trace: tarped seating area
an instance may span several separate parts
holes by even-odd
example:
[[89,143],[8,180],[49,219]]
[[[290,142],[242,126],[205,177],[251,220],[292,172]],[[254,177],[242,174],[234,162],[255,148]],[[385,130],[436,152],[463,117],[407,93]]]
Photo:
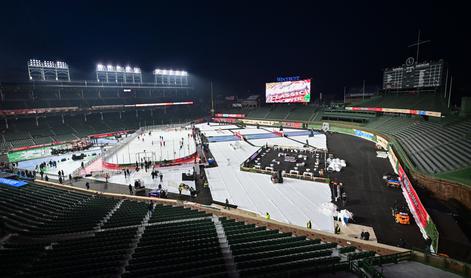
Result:
[[177,220],[197,218],[204,217],[209,217],[206,213],[193,210],[187,208],[179,207],[175,207],[157,204],[155,208],[154,212],[149,220],[149,223],[163,222],[168,221],[173,221]]
[[22,234],[33,236],[40,236],[65,233],[78,232],[92,229],[109,211],[118,202],[112,199],[100,197],[94,197],[90,195],[30,184],[19,188],[11,188],[8,186],[0,185],[0,214],[8,226],[18,230]]
[[130,253],[132,244],[135,239],[137,228],[126,228],[128,229],[113,230],[98,232],[92,237],[83,238],[57,242],[52,249],[44,250],[42,255],[33,263],[32,267],[27,269],[20,277],[88,277],[97,276],[118,277],[121,272],[123,264],[127,259]]
[[104,229],[109,228],[113,228],[117,227],[126,226],[140,225],[148,212],[148,206],[146,203],[142,202],[131,201],[125,200],[113,214],[109,220],[101,227]]
[[[65,272],[70,277],[110,276],[115,277],[138,277],[157,274],[161,277],[185,277],[203,275],[214,277],[224,277],[228,275],[228,270],[220,242],[222,230],[226,237],[235,262],[235,270],[243,277],[261,274],[273,276],[300,275],[322,272],[337,272],[348,271],[349,261],[374,256],[374,252],[362,252],[352,248],[338,247],[336,243],[323,242],[317,239],[312,240],[273,230],[224,218],[217,218],[207,213],[180,207],[158,204],[149,211],[149,203],[127,200],[119,201],[114,199],[42,186],[32,184],[19,188],[0,186],[0,202],[2,215],[9,224],[19,220],[18,215],[36,222],[37,228],[31,222],[24,225],[36,232],[16,235],[6,240],[0,252],[0,259],[8,265],[2,269],[4,275],[19,277],[63,277]],[[148,223],[143,223],[145,216],[151,214]],[[39,242],[29,236],[42,236]],[[15,213],[3,207],[16,209]],[[102,227],[97,223],[105,223]]]
[[147,275],[152,275],[158,273],[159,277],[187,277],[201,275],[217,275],[224,276],[226,270],[214,223],[209,219],[203,220],[187,221],[150,226],[147,227],[127,267],[123,277],[141,277]]
[[[348,269],[349,256],[353,255],[369,257],[376,255],[373,253],[363,254],[363,252],[357,252],[354,247],[347,250],[338,248],[336,243],[324,243],[317,239],[313,240],[309,240],[304,237],[294,237],[288,233],[281,233],[275,230],[267,230],[262,227],[257,227],[254,225],[247,225],[243,223],[224,218],[220,218],[240,275],[244,277],[263,274],[271,277],[292,275],[292,277],[298,275],[309,274],[326,271],[344,271]],[[337,248],[338,252],[333,253]]]

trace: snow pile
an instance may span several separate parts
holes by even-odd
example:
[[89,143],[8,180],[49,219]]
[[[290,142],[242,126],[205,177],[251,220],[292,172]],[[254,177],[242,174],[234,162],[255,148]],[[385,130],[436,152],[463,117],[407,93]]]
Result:
[[327,165],[327,170],[329,171],[333,171],[340,172],[342,168],[346,167],[346,161],[338,158],[328,158],[327,161],[328,167]]

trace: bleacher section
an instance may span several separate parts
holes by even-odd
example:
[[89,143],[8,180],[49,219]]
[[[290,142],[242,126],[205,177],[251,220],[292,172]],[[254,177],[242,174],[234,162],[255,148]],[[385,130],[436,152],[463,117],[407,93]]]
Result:
[[128,258],[138,228],[126,228],[126,229],[103,231],[105,232],[98,232],[92,237],[60,241],[52,243],[50,249],[45,249],[39,259],[33,262],[32,266],[24,271],[19,277],[95,277],[99,276],[104,277],[118,277],[122,270],[123,265]]
[[443,99],[443,95],[428,92],[418,93],[410,94],[412,93],[400,93],[386,92],[379,96],[363,101],[353,103],[348,106],[365,107],[378,107],[385,108],[408,109],[413,109],[429,111],[444,112],[448,110]]
[[329,271],[339,272],[348,270],[349,261],[362,257],[366,257],[375,256],[374,252],[365,253],[357,251],[354,247],[347,250],[337,247],[337,243],[325,243],[318,240],[310,240],[303,237],[294,237],[290,234],[286,233],[281,233],[276,230],[267,230],[263,227],[257,227],[254,225],[247,225],[243,223],[224,218],[220,218],[223,226],[225,234],[238,270],[241,277],[251,277],[257,275],[262,275],[268,277],[295,277],[315,273]]
[[5,220],[6,225],[32,237],[56,234],[80,232],[92,229],[99,224],[99,222],[108,212],[112,208],[116,205],[117,201],[112,199],[99,197],[40,186],[32,185],[19,188],[11,188],[4,186],[0,187],[0,214]]
[[262,107],[254,110],[249,110],[247,114],[247,118],[256,119],[279,120],[310,122],[325,121],[344,121],[362,123],[367,123],[370,121],[375,120],[376,116],[375,112],[356,112],[339,109],[322,109],[312,106],[286,106],[280,105],[278,106],[274,106],[270,108],[266,107]]
[[258,109],[248,111],[247,116],[248,118],[259,119],[265,119],[266,117],[270,112],[271,111],[270,108],[266,107],[259,107],[261,108],[256,108]]
[[291,110],[289,114],[286,119],[288,120],[295,121],[309,121],[313,119],[318,111],[318,109],[308,106],[300,106],[302,107],[297,107]]
[[471,132],[471,121],[467,120],[457,120],[449,124],[427,121],[416,119],[397,117],[383,117],[376,122],[366,125],[367,128],[374,129],[380,132],[394,136],[399,142],[415,165],[421,170],[431,174],[451,171],[471,166],[471,155],[468,150],[471,149],[471,138],[468,137]]
[[8,119],[8,128],[2,126],[2,137],[0,137],[0,146],[2,149],[13,148],[58,142],[70,141],[85,137],[92,134],[98,134],[126,130],[135,130],[142,126],[157,125],[190,121],[201,116],[201,112],[185,107],[179,107],[177,108],[167,109],[165,113],[159,110],[154,110],[152,114],[148,111],[139,111],[136,118],[136,112],[122,112],[120,117],[120,112],[113,112],[103,113],[103,120],[99,113],[87,115],[86,121],[84,115],[64,116],[64,123],[62,123],[62,118],[55,116],[38,118],[38,127],[35,118]]
[[[1,82],[0,87],[2,94],[0,101],[1,110],[0,129],[0,151],[4,151],[14,148],[44,144],[60,141],[67,141],[85,137],[90,134],[105,133],[124,130],[134,130],[143,126],[185,122],[205,116],[207,110],[201,106],[199,102],[201,95],[196,96],[190,86],[184,86],[164,87],[153,84],[142,84],[125,92],[122,84],[108,84],[89,82],[69,82],[65,84],[52,82],[33,82],[17,83]],[[184,101],[193,101],[194,105],[170,106],[151,106],[156,103],[170,103]],[[137,110],[131,106],[145,104],[150,106],[144,106]],[[112,107],[112,105],[129,105],[132,107]],[[12,109],[26,109],[19,111],[8,111]],[[50,108],[62,108],[58,110],[46,110]],[[36,112],[30,109],[42,109]]]
[[225,277],[226,270],[217,235],[213,222],[209,219],[204,219],[195,221],[180,221],[175,223],[171,223],[148,226],[145,231],[127,267],[123,277],[144,277],[158,273],[160,277],[191,277],[207,275],[213,277]]
[[290,106],[282,105],[278,106],[280,107],[273,107],[267,115],[266,118],[268,118],[278,120],[284,120],[288,115],[292,109]]
[[367,123],[372,120],[373,120],[377,117],[375,113],[367,112],[360,112],[362,113],[350,111],[337,109],[330,109],[328,110],[324,110],[322,114],[322,120],[329,121],[342,121],[362,123]]
[[119,200],[38,185],[30,184],[19,188],[0,185],[0,212],[8,229],[15,233],[2,242],[0,249],[0,258],[3,276],[28,277],[81,277],[144,277],[157,275],[161,277],[226,277],[235,270],[242,278],[261,274],[276,277],[289,275],[293,277],[306,274],[349,271],[350,261],[375,256],[374,252],[360,251],[353,247],[340,247],[336,244],[300,237],[295,237],[290,234],[255,226],[185,208],[159,204],[150,206],[150,203],[127,200]]

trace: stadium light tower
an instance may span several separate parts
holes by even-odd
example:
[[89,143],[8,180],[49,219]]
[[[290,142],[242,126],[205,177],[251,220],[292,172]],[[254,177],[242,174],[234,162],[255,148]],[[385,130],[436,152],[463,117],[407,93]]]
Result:
[[30,59],[27,64],[28,66],[28,75],[30,80],[51,81],[70,81],[70,74],[68,65],[64,62],[60,61],[43,61],[36,59]]
[[154,75],[154,84],[165,85],[184,86],[188,85],[188,74],[187,72],[182,70],[164,69],[156,68],[153,73]]
[[142,83],[142,73],[140,68],[128,66],[124,67],[117,65],[115,66],[110,64],[106,65],[101,64],[97,64],[96,71],[97,82],[110,83]]

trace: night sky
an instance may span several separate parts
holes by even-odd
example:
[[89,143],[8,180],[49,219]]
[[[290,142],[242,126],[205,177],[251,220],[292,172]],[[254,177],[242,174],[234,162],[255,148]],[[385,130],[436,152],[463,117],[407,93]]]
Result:
[[453,75],[456,95],[469,94],[471,87],[468,80],[470,56],[469,21],[468,9],[457,1],[444,1],[440,4],[429,1],[376,1],[369,3],[361,1],[190,1],[15,1],[3,1],[0,10],[0,81],[27,80],[26,61],[31,58],[67,61],[71,69],[72,79],[91,79],[98,62],[137,66],[149,74],[155,67],[184,69],[203,81],[213,80],[217,93],[245,95],[264,92],[264,82],[274,81],[277,76],[299,76],[312,78],[314,96],[319,93],[341,95],[344,87],[360,87],[364,78],[367,84],[380,86],[382,80],[382,68],[401,65],[408,56],[415,56],[415,50],[406,47],[416,40],[418,28],[422,30],[423,38],[433,41],[423,46],[420,60],[437,60],[442,58],[448,61]]

